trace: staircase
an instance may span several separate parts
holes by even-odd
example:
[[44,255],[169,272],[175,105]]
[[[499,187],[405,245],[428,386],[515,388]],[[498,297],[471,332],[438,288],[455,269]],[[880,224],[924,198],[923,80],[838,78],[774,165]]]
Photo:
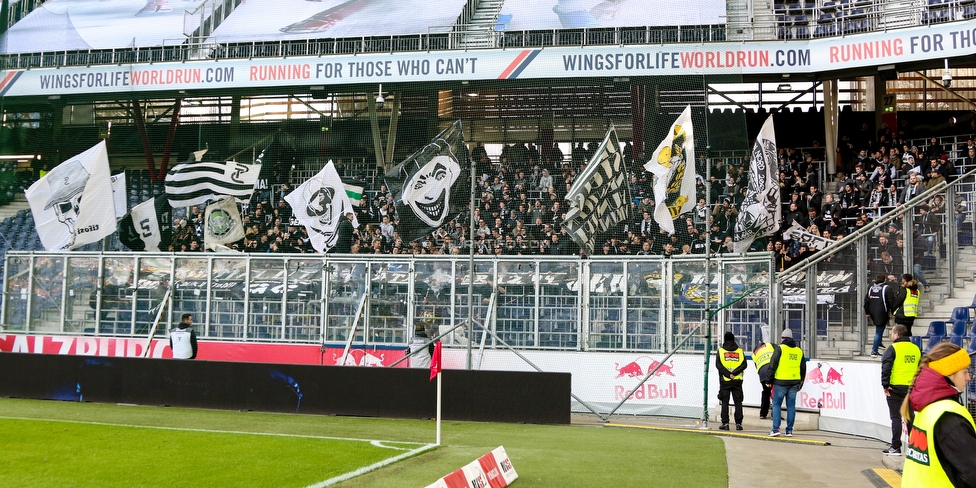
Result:
[[974,295],[976,295],[976,248],[967,247],[960,249],[959,259],[956,265],[956,285],[952,292],[953,297],[949,297],[948,284],[937,285],[933,282],[930,292],[923,293],[920,304],[920,314],[916,321],[912,332],[916,335],[922,335],[927,328],[929,322],[935,320],[948,320],[951,316],[952,310],[956,307],[967,307],[972,304]]
[[455,26],[454,35],[459,36],[460,40],[459,49],[480,49],[497,47],[497,37],[495,30],[499,15],[505,0],[480,0],[477,6],[466,23]]

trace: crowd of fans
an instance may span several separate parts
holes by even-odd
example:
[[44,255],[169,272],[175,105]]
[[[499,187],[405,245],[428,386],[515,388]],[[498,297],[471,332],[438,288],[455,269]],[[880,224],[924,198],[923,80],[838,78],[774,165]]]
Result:
[[[780,232],[770,238],[757,240],[751,250],[770,250],[776,254],[776,267],[782,271],[813,253],[798,241],[783,239],[782,231],[796,223],[812,234],[836,241],[865,226],[890,209],[910,201],[935,184],[957,178],[956,165],[974,166],[974,143],[970,138],[960,150],[965,160],[953,161],[935,137],[919,148],[892,136],[891,132],[873,135],[865,128],[861,134],[842,137],[838,154],[838,174],[828,182],[824,173],[825,150],[815,141],[803,150],[782,147],[779,151],[779,186],[784,209]],[[534,144],[508,144],[494,160],[480,143],[473,146],[469,154],[477,163],[479,204],[475,211],[475,252],[480,255],[584,255],[562,226],[567,210],[566,194],[599,145],[576,143],[568,156],[556,146],[542,152]],[[617,231],[595,248],[594,255],[676,255],[732,252],[733,231],[747,188],[749,157],[740,159],[699,157],[696,163],[697,178],[696,206],[675,220],[675,234],[666,233],[654,219],[653,176],[643,168],[644,156],[634,155],[631,144],[624,145],[632,195],[630,220],[619,225]],[[470,211],[465,208],[442,226],[414,241],[403,241],[392,195],[378,177],[374,185],[368,186],[357,209],[358,228],[354,232],[350,252],[357,254],[467,254],[470,237]],[[314,253],[304,226],[293,220],[291,208],[284,200],[271,201],[269,192],[259,192],[248,207],[243,218],[247,237],[229,247],[247,252]],[[921,206],[913,236],[924,236],[914,248],[923,253],[934,253],[944,217],[952,213],[960,225],[967,215],[965,201],[946,202],[940,194]],[[196,207],[174,225],[174,239],[170,251],[202,251],[203,211]],[[903,256],[896,243],[905,238],[905,231],[896,224],[877,235],[878,262],[899,270]],[[710,174],[710,195],[706,195],[705,175]],[[292,188],[285,183],[278,194],[286,195]]]

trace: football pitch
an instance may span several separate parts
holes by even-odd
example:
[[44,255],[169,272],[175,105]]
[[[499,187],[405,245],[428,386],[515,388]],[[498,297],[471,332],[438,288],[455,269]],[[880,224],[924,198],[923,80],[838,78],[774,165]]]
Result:
[[205,410],[13,399],[0,399],[0,436],[6,468],[0,471],[0,487],[92,486],[295,487],[318,486],[361,487],[425,486],[500,445],[505,447],[519,476],[516,487],[667,486],[728,487],[728,477],[723,442],[714,436],[587,426],[559,426],[458,422],[443,422],[442,446],[433,446],[435,423],[429,420],[402,420]]

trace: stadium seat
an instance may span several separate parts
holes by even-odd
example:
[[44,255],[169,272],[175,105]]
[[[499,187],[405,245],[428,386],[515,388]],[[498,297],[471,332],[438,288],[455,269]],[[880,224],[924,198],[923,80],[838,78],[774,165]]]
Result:
[[966,335],[966,333],[968,322],[960,320],[955,320],[957,321],[953,321],[951,329],[947,335],[953,336],[957,336],[961,337]]
[[910,336],[910,341],[916,345],[921,351],[923,344],[923,338],[920,336]]
[[928,339],[928,343],[924,350],[924,353],[927,353],[937,345],[945,340],[945,336],[929,336]]
[[929,337],[937,336],[942,337],[946,335],[946,323],[943,321],[932,321],[930,323],[928,331],[926,335]]
[[960,336],[949,336],[948,341],[953,344],[959,346],[960,348],[964,348],[965,347],[964,342],[964,337]]
[[969,308],[967,307],[955,307],[952,312],[951,319],[953,321],[963,321],[968,323],[970,321]]
[[817,337],[827,337],[828,333],[827,332],[827,321],[822,319],[817,320]]
[[975,336],[970,339],[967,349],[967,352],[971,355],[972,355],[976,354],[976,336]]

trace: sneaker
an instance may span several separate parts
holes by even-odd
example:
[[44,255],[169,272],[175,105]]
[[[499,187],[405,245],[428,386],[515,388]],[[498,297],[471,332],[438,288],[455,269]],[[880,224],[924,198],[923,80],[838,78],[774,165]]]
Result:
[[882,356],[881,354],[877,352],[874,352],[870,354],[871,359],[872,358],[881,358]]
[[785,434],[785,437],[793,437],[793,433],[791,431],[787,431]]
[[719,430],[723,430],[726,431],[730,430],[729,425],[730,424],[722,424],[719,428]]
[[767,435],[770,437],[776,437],[780,435],[780,431],[778,430],[773,430]]
[[769,417],[767,416],[761,416],[758,418],[762,419],[766,419]]
[[902,453],[900,449],[896,449],[892,447],[890,447],[882,451],[884,455],[896,456],[900,456],[903,454]]
[[883,350],[886,349],[886,346],[882,344],[879,345],[879,350]]
[[742,425],[740,424],[736,424],[736,429],[737,431],[741,431],[744,430]]

